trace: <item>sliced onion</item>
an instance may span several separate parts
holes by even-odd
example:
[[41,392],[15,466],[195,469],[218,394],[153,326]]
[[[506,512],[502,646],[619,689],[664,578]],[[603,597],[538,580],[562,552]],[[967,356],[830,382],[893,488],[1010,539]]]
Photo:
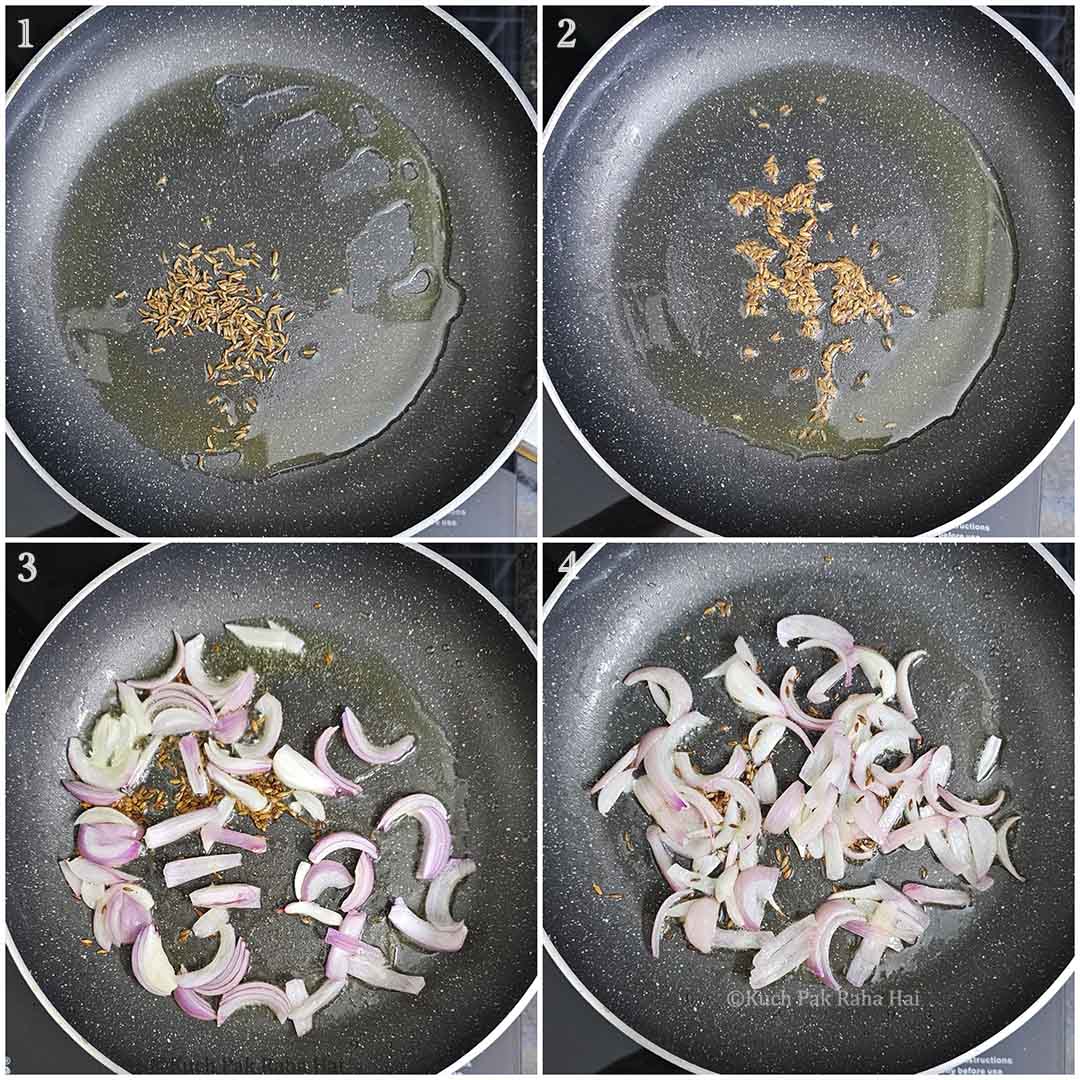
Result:
[[813,972],[833,990],[839,990],[839,984],[832,972],[829,960],[829,946],[836,931],[846,922],[864,922],[857,908],[849,902],[830,900],[821,905],[815,913],[816,929],[808,965]]
[[209,996],[214,996],[226,994],[240,984],[250,968],[250,953],[244,941],[238,938],[232,958],[225,971],[217,978],[200,988],[200,993]]
[[82,856],[68,860],[68,867],[76,876],[84,882],[96,884],[107,885],[138,882],[141,878],[115,868],[99,864]]
[[829,668],[812,684],[807,693],[807,698],[812,704],[819,705],[827,703],[829,694],[835,685],[850,672],[849,654],[840,652],[827,642],[805,641],[799,646],[800,650],[811,647],[826,647],[833,648],[841,658]]
[[282,745],[273,756],[273,771],[283,784],[290,788],[309,791],[322,796],[333,797],[337,792],[336,784],[311,761],[287,745]]
[[396,897],[388,916],[390,922],[397,930],[415,944],[432,951],[441,952],[455,952],[460,950],[464,944],[468,929],[462,924],[451,929],[438,928],[410,910],[402,897]]
[[[389,807],[377,825],[378,831],[387,832],[401,817],[410,816],[419,822],[423,836],[423,850],[416,876],[420,880],[432,880],[441,872],[450,858],[452,843],[447,811],[442,802],[429,794],[417,793],[398,800]],[[312,861],[317,861],[313,848]]]
[[887,730],[879,732],[866,741],[857,751],[851,767],[852,776],[858,788],[865,789],[871,781],[869,774],[869,765],[881,755],[891,752],[907,753],[909,749],[909,738],[901,732]]
[[880,653],[864,646],[856,646],[853,653],[853,659],[859,666],[872,687],[880,692],[884,701],[892,700],[897,695],[897,673],[890,662]]
[[910,669],[929,654],[924,650],[915,650],[904,655],[899,662],[896,669],[897,697],[901,710],[906,717],[913,721],[917,719],[917,711],[913,703],[910,688],[909,677]]
[[152,923],[142,928],[134,942],[132,956],[132,969],[137,980],[149,993],[165,997],[170,996],[177,988],[176,976],[162,945],[160,936]]
[[625,685],[632,686],[643,681],[657,686],[663,691],[667,701],[666,719],[669,724],[680,718],[692,708],[693,701],[692,692],[686,680],[680,673],[669,667],[649,666],[635,670],[623,679]]
[[348,974],[366,984],[377,988],[416,995],[425,987],[424,977],[408,975],[399,972],[385,964],[378,964],[352,957],[348,963]]
[[229,923],[229,909],[221,907],[211,907],[198,918],[192,926],[192,933],[199,938],[209,937],[218,932]]
[[170,844],[183,837],[199,830],[205,825],[215,820],[217,812],[216,808],[210,807],[172,817],[149,827],[144,835],[144,841],[148,849],[153,849]]
[[930,887],[919,883],[909,883],[902,886],[902,893],[915,903],[955,907],[967,907],[971,902],[971,895],[961,889],[951,889]]
[[764,829],[768,834],[779,835],[784,832],[797,820],[802,807],[802,801],[806,791],[805,787],[799,780],[795,780],[780,796],[773,804],[765,818],[763,824]]
[[227,972],[237,946],[237,939],[235,931],[231,925],[227,924],[219,930],[219,943],[215,955],[207,965],[195,971],[181,973],[176,979],[177,985],[181,987],[195,989],[212,984]]
[[255,909],[261,907],[261,891],[259,887],[246,884],[224,884],[203,887],[189,894],[189,899],[193,906],[200,908],[217,907],[247,909]]
[[451,913],[451,907],[454,891],[461,882],[477,870],[476,863],[470,859],[451,859],[443,870],[431,883],[425,898],[425,914],[427,921],[438,929],[455,930],[464,925],[462,921],[454,920]]
[[734,896],[739,910],[742,916],[743,927],[755,931],[760,931],[766,903],[771,901],[780,877],[780,871],[777,867],[756,866],[739,872],[734,885]]
[[165,708],[154,717],[151,731],[155,735],[168,736],[181,735],[197,731],[208,731],[212,725],[209,718],[184,708]]
[[225,625],[225,629],[239,639],[245,646],[255,649],[273,651],[283,651],[296,656],[302,655],[305,643],[302,639],[281,625],[268,621],[269,628],[245,626],[233,623]]
[[333,768],[328,759],[328,747],[330,742],[339,729],[336,725],[323,730],[316,742],[314,754],[316,766],[336,785],[338,794],[349,796],[360,795],[362,788],[343,776]]
[[139,827],[110,823],[80,825],[77,830],[76,846],[80,855],[100,865],[114,867],[121,866],[139,856],[141,848],[138,838],[142,831]]
[[207,771],[209,778],[221,789],[254,812],[261,812],[269,803],[267,797],[255,787],[230,775],[223,770],[212,764],[207,764]]
[[630,771],[632,776],[632,769],[637,756],[638,744],[635,744],[609,769],[599,779],[589,790],[589,795],[596,795],[606,787],[622,777],[624,772]]
[[354,880],[352,889],[339,906],[341,911],[350,912],[366,903],[374,890],[375,880],[375,872],[373,860],[368,854],[361,852],[359,856],[354,874]]
[[221,743],[228,744],[234,744],[242,737],[248,726],[249,722],[248,712],[244,709],[234,710],[235,711],[221,713],[216,719],[211,728],[212,736]]
[[189,787],[196,795],[205,796],[210,792],[207,777],[203,766],[198,739],[192,734],[188,734],[179,740],[179,747]]
[[688,941],[692,947],[705,954],[711,952],[718,920],[720,905],[714,897],[704,896],[691,901],[684,916],[684,930]]
[[272,767],[271,759],[267,757],[251,758],[236,757],[229,753],[222,747],[212,740],[206,740],[206,755],[209,762],[217,768],[230,775],[239,776],[260,774],[270,771]]
[[780,697],[786,715],[803,729],[814,731],[824,731],[828,729],[831,723],[830,719],[821,719],[811,716],[802,709],[795,696],[795,687],[798,677],[798,669],[793,666],[787,669],[780,685]]
[[332,910],[312,902],[304,901],[298,901],[287,904],[282,910],[287,914],[311,918],[326,925],[335,926],[340,926],[342,922],[342,915]]
[[205,640],[204,634],[199,634],[185,643],[185,658],[184,665],[185,673],[191,685],[212,700],[219,701],[235,691],[244,681],[251,669],[240,670],[225,678],[219,679],[208,675],[203,665],[202,656]]
[[182,670],[184,662],[184,645],[182,637],[174,629],[173,634],[175,645],[173,658],[166,670],[158,676],[139,680],[128,680],[127,685],[136,690],[153,690],[173,682]]
[[283,711],[281,703],[274,695],[265,692],[255,704],[256,713],[263,718],[263,725],[256,739],[250,743],[235,742],[234,748],[237,755],[247,758],[263,759],[269,756],[279,741],[283,725]]
[[210,698],[193,686],[181,683],[171,683],[153,690],[144,703],[146,717],[151,723],[151,727],[161,713],[170,710],[178,709],[193,713],[210,728],[216,720],[216,711]]
[[342,715],[342,730],[346,741],[355,756],[369,764],[380,765],[394,764],[402,760],[413,751],[416,745],[415,735],[407,734],[386,746],[378,746],[370,741],[364,732],[360,722],[350,708],[346,707]]
[[[285,993],[290,1006],[290,1013],[307,999],[308,993],[303,979],[295,978],[285,983]],[[290,1015],[297,1037],[303,1037],[311,1030],[312,1024],[311,1018],[297,1020],[295,1016]]]
[[152,922],[150,912],[154,904],[153,896],[141,886],[129,884],[117,884],[107,888],[103,897],[99,902],[107,929],[108,936],[113,944],[126,945],[133,943],[142,929]]
[[284,1023],[288,1017],[290,1009],[289,1002],[284,992],[274,985],[263,982],[254,981],[242,983],[224,995],[220,1001],[217,1013],[217,1022],[219,1026],[238,1010],[250,1006],[264,1006],[272,1010],[280,1023]]
[[383,961],[382,954],[360,940],[366,921],[366,914],[360,910],[346,914],[340,923],[340,930],[328,929],[325,939],[329,947],[324,968],[325,977],[334,980],[347,977],[349,958],[359,955],[366,957],[373,956],[379,961]]
[[693,890],[682,890],[673,893],[662,901],[654,919],[651,936],[651,951],[654,958],[659,959],[660,940],[664,930],[666,920],[671,917],[675,917],[675,906],[693,897]]
[[129,684],[118,680],[116,684],[119,704],[122,713],[128,717],[133,722],[135,739],[141,739],[150,733],[150,721],[144,705],[135,689]]
[[772,941],[776,935],[768,931],[756,932],[744,930],[718,929],[714,932],[713,943],[713,948],[720,949],[744,951],[760,949]]
[[1008,848],[1008,834],[1013,825],[1020,819],[1020,815],[1013,815],[1005,820],[996,831],[996,853],[998,860],[1010,875],[1020,882],[1026,882],[1025,878],[1018,873],[1012,861]]
[[725,675],[725,689],[734,702],[742,708],[757,715],[776,716],[785,715],[784,707],[780,700],[748,664],[741,660],[729,667]]
[[[354,849],[365,853],[374,860],[378,860],[379,856],[378,850],[372,841],[354,832],[344,831],[330,833],[323,837],[312,847],[308,857],[312,864],[317,863],[336,851],[344,849]],[[390,812],[388,810],[379,827],[386,831],[382,826]],[[423,798],[433,798],[428,795]]]
[[769,805],[776,801],[778,793],[778,786],[774,768],[771,762],[767,762],[755,772],[751,786],[754,795],[762,805]]
[[996,854],[996,833],[993,825],[984,818],[977,816],[969,816],[964,819],[972,852],[972,858],[976,880],[984,878],[992,865]]
[[[957,813],[949,816],[980,817],[988,817],[999,809],[1005,798],[1005,792],[1002,788],[990,803],[982,804],[961,799],[945,789],[939,789],[939,798],[948,804]],[[948,810],[943,812],[948,814]]]
[[242,855],[236,853],[210,856],[187,858],[167,862],[164,867],[164,880],[167,888],[173,888],[193,880],[238,867],[242,860]]
[[753,959],[750,983],[752,989],[759,989],[783,977],[801,965],[809,958],[816,934],[817,925],[814,915],[809,915],[788,927],[760,949]]
[[979,757],[976,768],[976,781],[980,783],[991,775],[996,768],[1002,744],[1001,738],[996,735],[990,735],[985,742]]
[[156,758],[164,735],[153,735],[147,742],[137,757],[133,767],[123,785],[125,791],[131,792],[140,784]]
[[312,864],[305,860],[301,860],[298,864],[294,872],[293,887],[294,894],[297,900],[301,899],[302,884],[307,871],[311,869]]
[[123,797],[123,792],[115,788],[103,787],[79,781],[66,780],[61,781],[63,787],[78,801],[95,806],[110,806],[120,801]]
[[827,641],[841,652],[851,652],[854,648],[854,638],[844,627],[832,620],[818,616],[797,614],[783,618],[777,623],[776,632],[779,644],[786,647],[794,640],[807,638]]
[[293,793],[296,802],[289,807],[296,813],[307,813],[314,821],[326,821],[325,809],[320,799],[311,792],[296,789]]
[[95,763],[86,752],[79,738],[73,736],[68,742],[67,756],[69,764],[81,781],[96,788],[103,789],[111,789],[124,786],[133,769],[136,758],[134,754],[130,753],[120,759],[120,764],[104,766]]
[[59,860],[58,864],[65,879],[74,896],[78,899],[82,899],[82,887],[84,883],[71,868],[68,860]]
[[650,741],[644,760],[646,774],[669,805],[676,810],[681,810],[687,805],[679,792],[674,772],[674,751],[685,736],[692,730],[708,722],[707,718],[694,710],[684,714],[663,729],[660,737]]
[[332,860],[316,862],[305,875],[301,888],[301,893],[299,897],[300,901],[316,902],[326,889],[340,889],[349,888],[353,883],[353,876],[345,866]]
[[301,1004],[291,1007],[289,1015],[290,1019],[301,1021],[312,1019],[316,1013],[330,1004],[345,988],[348,980],[334,980],[326,979],[320,985],[316,991],[310,995]]
[[84,904],[93,911],[104,896],[106,889],[106,885],[101,882],[97,882],[83,881],[80,890],[80,896]]
[[261,855],[265,853],[269,844],[266,837],[253,835],[225,827],[214,823],[210,823],[202,828],[200,834],[204,851],[210,852],[216,844],[237,848]]
[[172,995],[177,1004],[185,1014],[194,1019],[202,1021],[214,1021],[216,1017],[216,1012],[213,1007],[194,990],[189,988],[178,987]]

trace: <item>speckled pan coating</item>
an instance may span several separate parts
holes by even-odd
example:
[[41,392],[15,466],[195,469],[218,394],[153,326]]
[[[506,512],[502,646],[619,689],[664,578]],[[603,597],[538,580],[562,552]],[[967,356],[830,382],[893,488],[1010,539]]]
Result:
[[[7,921],[13,940],[45,996],[88,1042],[122,1068],[134,1072],[436,1072],[469,1052],[502,1020],[535,978],[535,663],[527,647],[497,611],[465,582],[423,555],[401,547],[238,545],[223,553],[180,544],[151,553],[111,576],[69,614],[39,651],[15,693],[7,721]],[[326,673],[275,681],[285,708],[284,740],[311,756],[315,737],[351,698],[380,742],[418,723],[419,749],[404,765],[374,775],[359,799],[330,801],[331,825],[370,828],[391,800],[414,789],[441,790],[450,801],[457,851],[474,856],[480,869],[458,897],[470,931],[466,947],[455,956],[431,957],[403,949],[399,965],[428,977],[426,989],[416,998],[354,985],[317,1019],[312,1033],[300,1041],[262,1009],[243,1010],[219,1029],[187,1019],[172,1002],[145,994],[130,975],[130,951],[104,959],[78,943],[90,933],[89,911],[70,896],[53,861],[68,854],[76,803],[60,791],[66,739],[107,703],[110,673],[155,673],[166,660],[168,627],[219,637],[223,620],[249,621],[275,612],[312,641],[331,643],[336,658]],[[290,900],[293,869],[310,845],[309,833],[285,817],[270,827],[268,854],[243,857],[265,891],[262,911],[236,913],[233,921],[252,948],[252,977],[281,982],[295,971],[314,989],[324,956],[316,929],[272,910]],[[404,826],[381,839],[380,884],[368,910],[382,913],[397,888],[416,906],[424,890],[413,878],[416,832]],[[190,887],[164,891],[159,868],[166,859],[196,854],[197,843],[182,841],[131,864],[152,890],[167,925],[178,926]],[[352,768],[340,746],[331,759],[344,771]],[[377,944],[386,927],[375,925],[364,936]],[[190,955],[170,940],[174,964]],[[213,954],[207,941],[198,963]]]
[[[558,951],[587,989],[635,1032],[685,1061],[720,1072],[916,1072],[948,1062],[995,1035],[1041,995],[1073,958],[1073,595],[1038,552],[1026,546],[608,545],[582,568],[545,620],[544,925]],[[1003,784],[1008,806],[1024,816],[1012,833],[1014,861],[1029,880],[1022,886],[995,867],[995,886],[964,913],[934,908],[925,939],[898,956],[865,989],[884,995],[883,1005],[800,1005],[797,993],[822,987],[809,973],[796,974],[768,989],[788,991],[790,1003],[732,1006],[728,994],[748,990],[749,953],[698,955],[676,930],[662,945],[659,963],[648,955],[648,931],[666,889],[644,844],[645,814],[627,797],[604,820],[586,788],[660,716],[645,692],[621,686],[622,676],[645,662],[671,665],[689,676],[698,708],[733,733],[712,732],[691,742],[703,771],[713,771],[727,759],[726,739],[745,735],[750,726],[716,683],[699,677],[731,653],[735,635],[747,636],[774,687],[795,654],[775,640],[776,619],[797,612],[832,615],[860,641],[888,647],[890,657],[923,646],[931,656],[912,672],[913,694],[929,745],[948,741],[956,754],[955,791],[984,800]],[[802,865],[792,847],[793,880],[781,883],[776,900],[790,913],[807,914],[829,894],[820,864]],[[928,866],[930,885],[951,880],[931,856],[903,852],[848,873],[844,883],[866,885],[880,869],[891,882],[917,880],[919,866]],[[976,786],[970,769],[986,733],[997,729],[1005,740],[1000,773]],[[776,761],[781,790],[796,775],[805,753],[785,738]],[[803,688],[829,663],[819,654],[799,654]],[[853,949],[839,934],[831,949],[834,968],[841,973]],[[733,603],[730,618],[702,615],[718,598]],[[892,990],[918,995],[918,1005],[890,1005]],[[596,897],[591,883],[626,895],[621,902]],[[623,833],[628,831],[637,850],[627,853]]]
[[[1047,72],[1005,29],[974,8],[675,7],[654,14],[628,33],[597,64],[568,104],[545,147],[545,364],[558,394],[593,449],[633,487],[685,521],[723,535],[917,535],[948,523],[997,493],[1045,447],[1073,407],[1073,110]],[[676,405],[649,376],[623,330],[614,283],[617,234],[665,227],[641,205],[628,225],[626,214],[650,147],[700,99],[754,78],[763,86],[788,63],[820,62],[840,84],[854,72],[890,73],[923,90],[971,130],[1006,192],[1017,236],[1020,277],[1004,337],[956,413],[889,451],[842,460],[820,457],[798,460],[773,450],[754,447]],[[834,140],[820,150],[831,170],[858,177],[865,187],[890,183],[857,138]],[[759,180],[763,158],[749,136],[729,153],[745,157],[746,176]],[[738,297],[717,296],[716,319],[737,319]],[[702,184],[709,184],[709,163],[701,162]],[[692,240],[709,246],[707,231]]]
[[[8,110],[7,417],[33,458],[73,496],[116,526],[139,535],[393,535],[416,524],[464,491],[504,449],[535,400],[535,290],[536,138],[534,125],[500,73],[455,27],[423,8],[264,7],[106,8],[82,24],[53,49],[19,90]],[[451,327],[447,351],[414,405],[383,434],[346,456],[254,484],[229,482],[184,470],[142,447],[100,407],[81,373],[65,358],[52,292],[53,252],[63,202],[82,157],[128,104],[215,66],[253,63],[313,72],[350,81],[382,101],[426,146],[448,193],[453,234],[450,275],[466,292],[464,311]],[[183,139],[182,131],[162,130],[162,140]]]

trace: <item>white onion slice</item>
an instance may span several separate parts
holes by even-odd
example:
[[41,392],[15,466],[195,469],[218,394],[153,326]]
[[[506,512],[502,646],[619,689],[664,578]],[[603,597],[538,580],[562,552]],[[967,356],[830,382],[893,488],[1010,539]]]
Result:
[[987,739],[980,754],[975,771],[977,782],[981,782],[988,778],[997,767],[1002,741],[1000,737],[992,734]]
[[1025,882],[1025,878],[1018,873],[1012,861],[1008,848],[1008,834],[1013,825],[1020,819],[1020,815],[1013,815],[1006,819],[998,828],[996,832],[996,852],[998,860],[1010,875],[1020,882]]
[[315,992],[308,996],[301,1003],[290,1008],[289,1018],[302,1022],[311,1020],[317,1012],[326,1007],[345,989],[347,983],[346,979],[336,980],[324,979]]
[[139,680],[128,680],[127,685],[136,690],[153,690],[165,685],[172,683],[182,670],[184,663],[184,643],[180,634],[174,630],[174,657],[166,669],[160,676]]
[[928,655],[927,650],[916,650],[903,655],[896,668],[897,698],[902,712],[909,720],[917,720],[917,712],[912,699],[909,680],[911,668]]
[[687,889],[674,892],[663,900],[655,916],[651,936],[651,951],[654,958],[659,960],[660,941],[667,918],[677,917],[677,906],[693,897],[693,892]]
[[402,897],[396,897],[392,906],[388,918],[393,926],[414,943],[428,950],[440,952],[455,952],[460,950],[464,944],[467,933],[467,927],[461,923],[452,928],[439,928],[412,912]]
[[133,945],[132,960],[133,973],[140,984],[149,992],[158,996],[169,997],[177,988],[176,974],[166,955],[159,935],[153,924],[148,924],[139,934]]
[[335,926],[340,926],[344,917],[339,913],[312,902],[297,901],[286,904],[282,911],[288,914],[311,918],[326,925]]
[[774,768],[771,762],[767,762],[756,771],[751,784],[752,790],[761,805],[768,805],[774,803],[778,795],[778,786]]
[[190,684],[207,697],[216,702],[229,697],[253,672],[250,668],[238,671],[222,679],[215,678],[207,674],[203,665],[202,656],[206,636],[200,633],[185,643],[184,656],[184,670]]
[[197,795],[204,796],[209,793],[209,786],[207,776],[203,764],[198,739],[192,734],[188,734],[179,740],[179,747],[189,787]]
[[309,791],[321,796],[332,797],[338,792],[335,783],[321,771],[316,764],[305,757],[286,744],[281,746],[273,756],[273,771],[283,784],[295,790]]
[[290,1017],[297,1037],[303,1037],[311,1030],[313,1021],[309,1018],[298,1019],[294,1014],[295,1008],[303,1003],[309,996],[303,979],[296,978],[287,981],[284,990],[290,1006]]
[[406,734],[390,744],[379,746],[373,743],[365,733],[359,720],[350,708],[346,707],[342,714],[341,723],[343,735],[349,747],[355,756],[368,764],[381,765],[396,764],[412,753],[416,746],[416,737],[412,734]]
[[314,821],[326,821],[326,812],[322,802],[314,793],[302,790],[294,790],[293,794],[301,812],[306,812]]
[[720,908],[718,901],[713,896],[703,896],[691,901],[683,917],[684,931],[688,941],[692,947],[705,954],[710,953],[713,946]]
[[785,715],[784,707],[780,700],[755,672],[741,658],[738,663],[732,664],[725,674],[725,689],[734,702],[742,708],[755,714],[768,716]]
[[425,915],[428,922],[439,929],[454,930],[464,925],[462,921],[454,920],[451,913],[451,905],[454,891],[461,882],[477,870],[476,863],[470,859],[452,859],[438,876],[430,883],[425,900]]
[[406,993],[414,995],[419,994],[426,984],[423,977],[404,974],[386,965],[364,960],[359,957],[354,957],[349,959],[347,968],[349,975],[368,985],[381,989]]
[[282,651],[298,656],[303,654],[305,641],[279,624],[267,620],[269,628],[247,626],[233,623],[225,624],[225,629],[236,637],[246,646],[250,648],[271,651]]
[[259,812],[266,808],[269,802],[266,796],[256,788],[227,773],[213,764],[207,764],[208,777],[220,788],[239,802],[254,812]]
[[283,724],[283,712],[281,702],[272,694],[264,693],[254,705],[256,713],[263,718],[263,725],[256,739],[250,743],[235,742],[233,748],[237,755],[244,758],[263,759],[269,756],[279,740]]
[[669,667],[647,666],[630,673],[623,680],[625,685],[632,686],[643,681],[659,686],[665,693],[668,703],[666,717],[669,725],[691,710],[693,703],[692,691],[687,681],[680,673]]
[[227,908],[256,909],[261,907],[261,888],[247,884],[223,884],[203,887],[189,894],[189,899],[194,907],[203,908],[220,907]]
[[190,972],[182,971],[176,978],[177,985],[184,988],[197,989],[211,983],[226,971],[236,949],[237,939],[234,928],[227,923],[219,929],[219,944],[214,957],[202,968]]
[[190,881],[226,870],[235,868],[241,865],[242,857],[240,853],[225,854],[187,858],[166,862],[163,871],[166,888],[174,888]]
[[210,907],[200,916],[196,919],[191,928],[193,935],[199,938],[204,938],[220,932],[222,928],[229,924],[229,909],[222,907]]

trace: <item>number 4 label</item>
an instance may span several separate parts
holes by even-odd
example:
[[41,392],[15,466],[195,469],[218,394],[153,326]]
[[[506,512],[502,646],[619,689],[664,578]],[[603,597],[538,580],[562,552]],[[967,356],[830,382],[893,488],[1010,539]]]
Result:
[[576,563],[576,552],[570,551],[558,567],[559,572],[565,574],[571,573],[575,569]]

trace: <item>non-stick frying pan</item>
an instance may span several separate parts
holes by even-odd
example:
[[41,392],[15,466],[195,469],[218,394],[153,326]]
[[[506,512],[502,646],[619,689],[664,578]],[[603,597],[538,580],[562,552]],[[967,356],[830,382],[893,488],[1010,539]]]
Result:
[[[515,1009],[535,977],[535,663],[521,628],[435,555],[397,546],[173,545],[134,557],[87,588],[41,641],[17,677],[7,720],[7,919],[11,940],[31,985],[57,1018],[105,1063],[132,1072],[436,1072],[462,1060]],[[368,833],[392,799],[423,789],[443,798],[451,811],[457,853],[472,855],[479,868],[458,897],[470,933],[462,952],[441,958],[399,951],[399,966],[424,974],[428,986],[415,998],[352,985],[300,1040],[262,1009],[243,1010],[219,1028],[187,1019],[172,1002],[147,995],[131,976],[129,948],[102,958],[79,942],[89,935],[89,910],[70,897],[55,862],[69,855],[76,804],[57,785],[66,772],[65,741],[107,705],[117,675],[156,672],[168,658],[169,627],[217,638],[225,620],[249,621],[276,615],[306,638],[308,660],[298,665],[270,664],[263,653],[249,656],[285,709],[284,740],[310,757],[315,739],[349,701],[379,741],[412,729],[419,736],[415,759],[376,772],[357,799],[328,801],[329,825]],[[295,973],[315,988],[324,956],[318,928],[274,912],[291,898],[292,871],[311,845],[310,833],[286,815],[268,828],[268,852],[225,874],[225,880],[252,880],[264,890],[261,910],[235,913],[234,923],[252,949],[251,977],[281,983]],[[200,853],[195,837],[131,863],[156,897],[155,916],[174,964],[201,965],[212,955],[213,943],[179,944],[174,935],[192,920],[187,888],[164,890],[160,866],[168,859]],[[382,852],[366,937],[378,945],[389,930],[381,918],[397,889],[416,906],[423,889],[414,878],[417,835],[404,828],[379,839]]]
[[[1073,115],[1070,93],[1034,48],[991,12],[965,7],[778,7],[666,7],[636,21],[591,67],[556,114],[545,148],[545,367],[563,413],[596,459],[641,498],[689,528],[726,535],[916,535],[946,527],[1024,475],[1060,432],[1073,407]],[[812,260],[855,259],[896,308],[889,352],[879,323],[830,324],[831,275],[817,273],[825,335],[817,341],[800,336],[800,321],[774,291],[761,318],[740,317],[750,265],[733,250],[741,239],[754,239],[777,251],[758,214],[740,219],[728,207],[729,194],[757,186],[780,194],[802,179],[813,156],[825,167]],[[824,346],[849,336],[855,349],[835,361],[837,396],[827,424],[804,438]],[[775,189],[762,172],[771,153],[782,171]],[[784,228],[792,236],[806,219],[794,214]]]
[[[35,62],[8,104],[7,418],[19,446],[68,500],[114,528],[142,535],[391,535],[418,525],[460,496],[507,451],[535,400],[535,126],[528,103],[490,53],[452,18],[420,7],[105,7],[78,21]],[[251,426],[241,463],[233,455],[196,457],[208,435],[219,449],[231,441],[201,371],[225,344],[215,333],[166,341],[161,352],[136,312],[147,290],[163,283],[162,251],[172,260],[180,245],[241,245],[254,239],[268,271],[271,251],[280,251],[280,276],[255,280],[297,314],[290,327],[291,363],[272,382],[221,389]],[[242,411],[248,391],[258,397],[255,416]]]
[[[567,971],[595,1006],[639,1041],[683,1066],[727,1072],[913,1072],[941,1066],[993,1041],[1060,983],[1073,960],[1073,594],[1041,552],[1028,546],[818,545],[707,545],[681,544],[606,545],[583,566],[550,607],[544,622],[544,811],[545,931]],[[678,929],[662,943],[659,962],[647,952],[651,921],[667,890],[644,843],[645,814],[627,796],[603,819],[586,788],[658,719],[648,695],[620,685],[623,675],[647,662],[671,665],[689,676],[698,708],[717,724],[690,743],[707,773],[728,759],[728,739],[745,736],[750,724],[716,683],[700,676],[731,653],[735,636],[746,635],[775,687],[793,655],[775,642],[775,621],[795,612],[826,614],[893,656],[922,646],[930,655],[911,677],[920,726],[930,746],[948,741],[955,753],[954,788],[985,800],[1004,785],[1009,812],[1023,815],[1013,832],[1013,854],[1025,884],[994,868],[995,885],[966,911],[932,909],[927,937],[891,959],[867,986],[870,1002],[799,1000],[823,985],[803,970],[767,988],[788,1000],[748,1001],[748,954],[693,952]],[[919,879],[924,865],[931,885],[950,880],[930,854],[905,852],[848,868],[844,884],[863,885],[879,874],[894,883]],[[801,863],[793,851],[794,877],[777,891],[777,901],[790,917],[811,913],[830,893],[819,863]],[[977,786],[971,770],[986,735],[995,730],[1005,739],[999,771]],[[776,767],[781,791],[795,776],[805,755],[788,739]],[[832,962],[842,984],[852,942],[833,941]],[[805,652],[798,659],[804,678],[814,678],[828,664]],[[703,614],[720,598],[733,605],[729,617]],[[592,884],[621,895],[621,901],[597,896]]]

